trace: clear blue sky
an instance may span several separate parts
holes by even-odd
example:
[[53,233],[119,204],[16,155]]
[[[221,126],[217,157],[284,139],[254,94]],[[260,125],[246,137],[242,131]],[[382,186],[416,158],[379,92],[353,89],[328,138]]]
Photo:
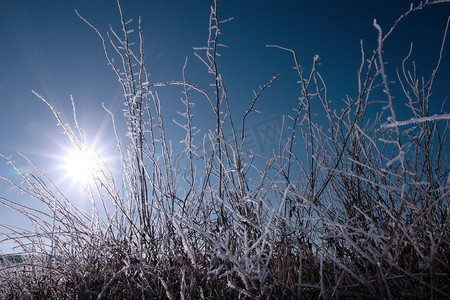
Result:
[[[122,108],[121,88],[106,61],[100,41],[95,32],[75,15],[75,8],[104,34],[109,24],[120,31],[119,16],[115,0],[63,0],[16,0],[12,1],[0,0],[0,153],[11,155],[19,151],[29,156],[44,169],[51,171],[68,140],[62,136],[49,108],[32,94],[30,90],[35,90],[52,102],[67,120],[71,121],[71,109],[69,95],[73,95],[77,104],[79,120],[89,137],[102,147],[114,146],[108,116],[101,107],[102,102],[119,115]],[[253,124],[291,113],[297,103],[298,89],[290,55],[280,50],[267,48],[265,44],[276,44],[294,49],[297,53],[301,64],[308,69],[315,53],[321,56],[320,72],[328,83],[330,99],[337,101],[356,92],[356,71],[360,64],[360,39],[364,39],[368,54],[375,46],[377,33],[372,24],[375,17],[385,31],[391,26],[397,17],[409,8],[410,0],[334,0],[260,1],[219,0],[219,18],[235,17],[233,21],[222,26],[222,42],[230,47],[221,51],[222,57],[220,63],[232,107],[238,117],[250,105],[253,91],[277,74],[283,75],[262,98],[258,108],[263,113],[248,120]],[[211,1],[129,0],[122,3],[126,19],[142,16],[145,42],[145,51],[152,82],[180,80],[185,57],[189,57],[188,80],[200,86],[208,85],[198,70],[204,70],[193,54],[192,47],[205,45]],[[388,67],[394,70],[408,52],[410,42],[415,42],[414,57],[423,76],[429,76],[438,56],[442,36],[450,9],[450,4],[429,7],[411,16],[402,23],[385,48]],[[450,43],[447,42],[433,104],[434,108],[440,106],[449,93],[450,81]],[[163,108],[169,119],[176,118],[176,110],[181,108],[178,94],[162,91]],[[10,212],[0,206],[0,223],[15,221]],[[0,176],[12,176],[11,168],[0,160]],[[21,197],[12,193],[7,185],[0,182],[0,195]],[[209,104],[200,98],[195,101],[200,106]]]

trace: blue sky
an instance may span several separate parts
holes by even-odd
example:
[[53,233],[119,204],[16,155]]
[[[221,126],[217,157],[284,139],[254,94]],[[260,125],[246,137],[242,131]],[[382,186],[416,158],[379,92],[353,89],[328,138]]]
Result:
[[[71,105],[69,95],[73,95],[77,106],[79,120],[87,135],[99,147],[110,148],[115,145],[108,116],[101,106],[101,102],[120,116],[123,102],[120,87],[111,69],[107,66],[100,40],[93,30],[75,15],[74,8],[104,34],[110,24],[119,31],[120,23],[116,2],[112,0],[77,0],[53,1],[16,0],[12,1],[0,1],[0,121],[0,153],[17,156],[17,150],[31,157],[40,167],[51,172],[57,167],[68,141],[62,134],[49,108],[31,93],[33,89],[52,102],[67,120],[71,120]],[[374,17],[386,32],[398,16],[408,9],[411,1],[397,0],[350,0],[248,1],[228,0],[219,2],[219,18],[235,18],[222,26],[222,42],[230,47],[222,50],[220,64],[235,118],[241,116],[251,103],[253,91],[279,73],[283,75],[260,100],[258,107],[262,113],[251,117],[248,122],[252,125],[267,122],[291,113],[297,104],[298,90],[291,56],[286,52],[264,46],[274,44],[294,49],[307,71],[315,54],[320,54],[320,71],[328,84],[330,100],[338,101],[347,95],[354,96],[357,90],[356,73],[361,61],[360,42],[363,38],[368,55],[375,48],[377,33],[373,25]],[[181,80],[181,69],[188,56],[187,80],[206,88],[205,70],[193,54],[192,47],[205,45],[211,1],[198,1],[130,0],[122,3],[126,19],[142,16],[145,44],[146,61],[152,82]],[[394,71],[408,53],[410,42],[414,42],[414,57],[423,76],[428,77],[436,62],[450,7],[448,3],[430,7],[409,17],[402,23],[386,45],[385,52],[389,70]],[[450,78],[450,45],[447,41],[432,108],[438,108],[449,94]],[[164,112],[168,119],[177,118],[176,110],[181,108],[180,95],[169,89],[161,91]],[[9,211],[0,206],[0,223],[15,221]],[[19,197],[5,183],[0,182],[0,195]],[[0,160],[0,176],[13,176],[12,169]],[[199,107],[208,105],[204,99],[195,99]],[[168,125],[169,130],[176,130],[176,126]],[[259,145],[259,150],[268,151],[264,146]],[[203,115],[202,108],[198,108],[197,114]]]

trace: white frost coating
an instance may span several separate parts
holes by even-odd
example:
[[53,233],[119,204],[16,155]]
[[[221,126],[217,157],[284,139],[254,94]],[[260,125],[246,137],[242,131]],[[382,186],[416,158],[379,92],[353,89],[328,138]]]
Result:
[[393,159],[386,164],[386,168],[388,168],[397,161],[399,160],[402,164],[404,163],[405,155],[404,151],[400,151],[400,153]]
[[436,115],[428,117],[418,118],[413,118],[409,120],[403,121],[397,121],[387,124],[382,125],[381,128],[390,128],[399,126],[403,126],[416,123],[420,123],[433,121],[446,120],[450,120],[450,114],[444,114],[440,115]]

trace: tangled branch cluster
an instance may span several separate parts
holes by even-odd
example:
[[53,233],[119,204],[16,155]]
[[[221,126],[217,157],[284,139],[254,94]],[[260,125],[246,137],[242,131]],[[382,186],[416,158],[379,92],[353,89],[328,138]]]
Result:
[[[35,229],[26,231],[10,226],[3,228],[5,239],[14,240],[27,253],[12,261],[2,257],[0,273],[0,298],[5,299],[26,294],[39,299],[145,299],[150,298],[186,299],[239,298],[245,299],[338,298],[384,298],[433,299],[450,297],[448,278],[450,249],[448,200],[450,191],[449,139],[450,117],[443,107],[440,115],[429,116],[429,107],[433,85],[440,64],[448,26],[445,30],[441,52],[434,71],[428,80],[419,79],[415,65],[410,68],[410,53],[397,72],[397,83],[392,82],[383,58],[383,46],[398,24],[407,16],[429,5],[449,1],[426,1],[404,13],[385,35],[375,20],[374,25],[379,32],[377,49],[368,58],[361,42],[362,59],[357,78],[358,86],[357,97],[349,97],[335,108],[327,97],[327,86],[318,69],[318,56],[313,58],[312,68],[308,71],[303,68],[293,50],[274,45],[268,46],[290,52],[298,76],[299,102],[295,114],[283,123],[290,133],[280,138],[279,149],[265,156],[245,150],[245,119],[255,111],[258,97],[280,77],[276,75],[257,91],[237,129],[218,63],[222,23],[218,16],[216,0],[211,6],[207,44],[194,50],[210,76],[213,89],[201,87],[188,81],[183,67],[183,81],[151,83],[144,61],[143,37],[140,18],[138,24],[138,45],[131,42],[134,35],[118,1],[122,32],[112,31],[105,37],[83,17],[80,17],[100,35],[107,59],[123,88],[128,133],[124,138],[114,125],[122,167],[119,181],[104,165],[87,194],[92,203],[92,212],[86,212],[76,207],[51,180],[29,161],[35,171],[22,174],[23,183],[10,182],[26,194],[45,204],[48,210],[38,210],[22,205],[19,201],[0,197],[1,203],[29,218]],[[158,89],[178,85],[182,90],[180,127],[185,131],[184,150],[179,156],[173,154],[170,137],[166,134]],[[193,98],[206,98],[216,125],[202,136],[195,126]],[[62,120],[49,101],[36,94],[51,107],[57,120],[73,143],[81,147],[86,144],[81,128],[75,131]],[[397,118],[392,84],[399,85],[403,93],[395,96],[406,98],[411,118],[404,122]],[[224,134],[225,127],[232,132],[231,137]],[[116,117],[105,108],[115,124]],[[20,172],[12,160],[5,158]],[[321,106],[319,115],[316,106],[318,102]]]

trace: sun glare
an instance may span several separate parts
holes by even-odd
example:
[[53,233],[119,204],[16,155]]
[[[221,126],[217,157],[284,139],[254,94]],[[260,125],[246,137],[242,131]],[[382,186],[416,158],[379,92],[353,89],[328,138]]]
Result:
[[68,153],[66,158],[65,167],[67,171],[68,176],[74,180],[84,184],[94,181],[94,179],[99,177],[100,171],[101,162],[99,157],[97,153],[91,148],[83,148],[81,149],[74,149]]

